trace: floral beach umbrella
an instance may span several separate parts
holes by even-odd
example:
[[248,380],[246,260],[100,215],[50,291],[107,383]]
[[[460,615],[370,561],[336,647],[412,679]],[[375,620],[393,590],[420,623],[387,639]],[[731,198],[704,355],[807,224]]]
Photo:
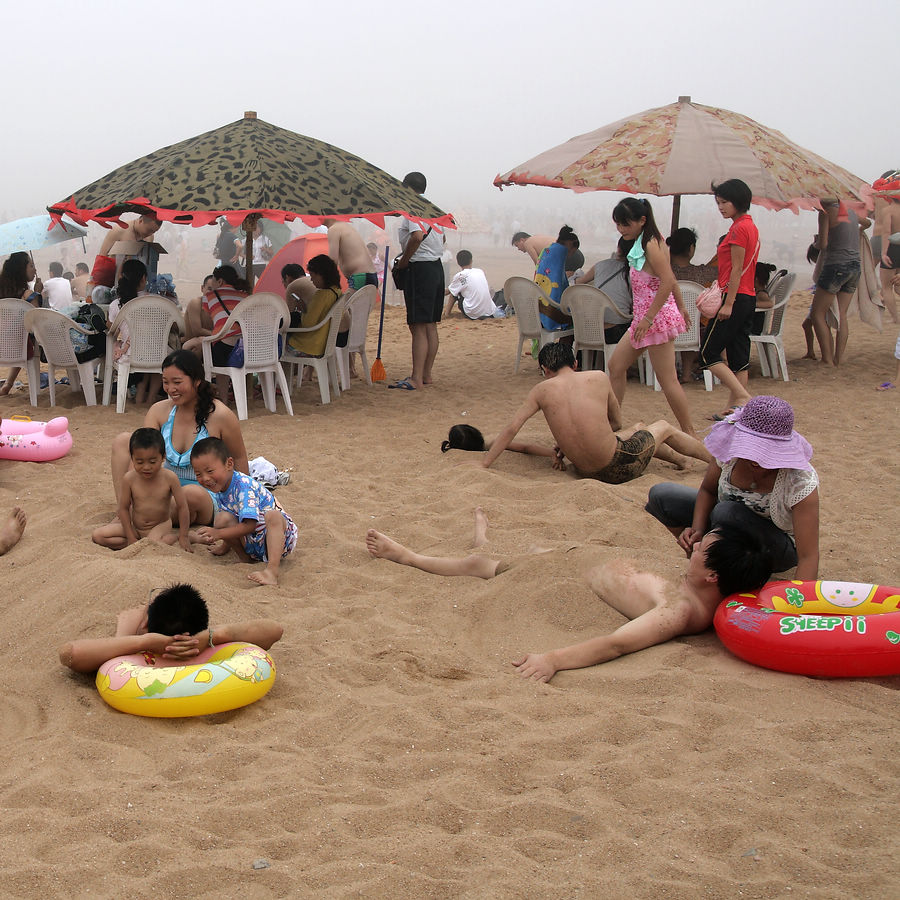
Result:
[[733,111],[692,103],[689,97],[680,97],[677,103],[641,112],[570,140],[527,161],[493,180],[498,188],[514,184],[535,184],[581,191],[604,190],[677,197],[672,219],[677,223],[678,197],[685,194],[711,194],[711,183],[738,177],[751,187],[754,203],[773,210],[817,209],[820,197],[838,198],[860,213],[871,207],[871,189],[863,179],[790,141],[782,134]]
[[52,220],[49,215],[45,214],[20,219],[0,225],[0,256],[19,251],[32,251],[77,238],[83,238],[87,229],[70,221]]
[[387,173],[351,153],[324,142],[277,127],[248,112],[238,121],[164,148],[126,164],[47,208],[55,219],[65,214],[82,225],[92,220],[108,225],[125,212],[154,213],[161,221],[196,226],[212,224],[222,215],[233,225],[252,222],[261,217],[281,222],[299,219],[313,228],[329,217],[339,219],[366,218],[383,229],[385,216],[402,215],[418,223],[455,228],[452,217]]

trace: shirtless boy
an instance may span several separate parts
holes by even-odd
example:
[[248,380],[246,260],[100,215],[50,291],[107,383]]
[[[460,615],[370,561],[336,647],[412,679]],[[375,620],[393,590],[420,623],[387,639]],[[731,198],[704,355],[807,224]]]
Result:
[[109,660],[119,656],[137,653],[146,653],[147,664],[162,667],[190,664],[193,658],[209,647],[235,641],[251,643],[267,650],[282,637],[283,629],[276,621],[264,619],[210,627],[207,607],[199,592],[189,584],[175,584],[162,591],[147,605],[122,611],[118,617],[115,637],[69,641],[60,648],[59,655],[62,664],[77,672],[93,672]]
[[557,342],[545,345],[537,357],[545,380],[533,388],[512,421],[494,440],[481,465],[487,469],[507,447],[529,418],[541,410],[557,444],[557,461],[567,458],[582,476],[594,477],[607,483],[624,483],[642,475],[653,455],[684,467],[682,454],[708,463],[712,458],[701,442],[680,431],[663,419],[646,426],[639,423],[630,429],[622,430],[620,407],[612,390],[609,379],[602,371],[576,372],[571,346]]
[[[558,670],[593,666],[683,635],[700,633],[711,625],[719,603],[732,593],[758,590],[771,576],[771,559],[766,547],[755,538],[724,523],[709,531],[693,548],[686,573],[677,580],[667,580],[655,574],[639,570],[633,561],[621,560],[591,569],[586,576],[589,586],[603,600],[630,620],[609,634],[543,653],[528,653],[512,663],[521,677],[547,683]],[[491,578],[509,569],[510,563],[475,554],[460,558],[429,557],[417,554],[371,528],[366,535],[366,546],[371,555],[440,575]],[[484,543],[487,521],[480,507],[476,512],[475,547]]]
[[519,251],[528,255],[536,266],[541,253],[556,240],[554,237],[543,235],[530,235],[524,232],[517,232],[512,239],[512,246],[516,247]]
[[[177,476],[170,470],[163,468],[165,457],[165,443],[161,432],[154,428],[142,427],[133,432],[128,444],[133,468],[128,470],[122,477],[117,518],[107,525],[94,530],[91,540],[100,545],[115,550],[122,549],[143,538],[171,545],[177,541],[184,550],[192,553],[191,538],[189,534],[190,512],[184,492]],[[170,500],[175,500],[179,522],[178,534],[173,533],[170,515]]]
[[113,288],[121,273],[121,267],[126,257],[122,255],[111,256],[110,251],[117,242],[134,242],[151,241],[153,236],[161,228],[161,223],[152,213],[140,216],[123,227],[114,224],[105,236],[95,261],[88,287],[91,291],[97,284]]
[[367,284],[378,285],[372,258],[361,236],[349,222],[326,218],[322,221],[328,230],[328,254],[337,264],[352,290],[358,290]]

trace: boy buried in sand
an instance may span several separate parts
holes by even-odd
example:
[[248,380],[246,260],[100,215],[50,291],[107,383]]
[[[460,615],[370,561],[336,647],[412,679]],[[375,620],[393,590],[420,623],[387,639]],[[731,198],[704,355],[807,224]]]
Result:
[[[143,427],[133,432],[129,441],[129,450],[133,467],[123,476],[116,519],[108,525],[99,527],[92,533],[92,540],[99,545],[116,550],[122,549],[143,538],[171,545],[177,541],[184,550],[192,553],[191,538],[189,534],[190,513],[184,492],[177,476],[170,470],[163,468],[165,457],[165,443],[161,432],[155,428]],[[179,519],[179,532],[175,534],[170,516],[170,499],[175,501]]]
[[192,449],[190,458],[199,484],[216,495],[219,508],[212,526],[197,529],[198,536],[210,545],[210,553],[223,556],[233,549],[242,561],[260,560],[268,563],[263,571],[250,573],[248,579],[262,585],[276,585],[281,558],[295,550],[298,528],[269,490],[247,475],[234,469],[234,462],[224,442],[218,438],[210,437],[198,441]]
[[[586,574],[587,583],[599,597],[631,620],[609,634],[545,653],[527,653],[512,664],[523,678],[546,682],[559,670],[593,666],[683,635],[700,633],[710,626],[719,603],[732,593],[756,590],[766,583],[771,573],[770,556],[765,546],[757,539],[728,525],[721,525],[708,532],[693,548],[686,573],[677,580],[668,580],[649,572],[639,570],[633,561],[620,560],[589,570]],[[377,531],[370,529],[365,539],[370,555],[444,576],[464,575],[489,579],[509,569],[511,563],[476,555],[459,558],[437,558],[417,554]],[[486,539],[487,518],[479,507],[475,513],[475,548],[483,545]]]
[[77,672],[93,672],[110,659],[127,654],[144,653],[148,665],[162,666],[187,665],[201,652],[209,647],[235,641],[251,643],[267,650],[282,637],[283,629],[277,622],[264,619],[210,627],[206,604],[197,590],[189,584],[175,584],[163,590],[145,606],[125,610],[118,615],[115,637],[69,641],[60,648],[59,655],[62,664]]

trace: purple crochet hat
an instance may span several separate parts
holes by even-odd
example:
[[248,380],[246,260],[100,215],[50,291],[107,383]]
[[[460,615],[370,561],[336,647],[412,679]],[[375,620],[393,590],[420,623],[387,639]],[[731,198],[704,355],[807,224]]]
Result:
[[750,460],[767,469],[789,468],[808,470],[813,451],[810,443],[793,429],[794,413],[790,404],[778,397],[762,395],[753,398],[743,407],[723,421],[714,425],[703,443],[717,460],[724,461],[739,458]]

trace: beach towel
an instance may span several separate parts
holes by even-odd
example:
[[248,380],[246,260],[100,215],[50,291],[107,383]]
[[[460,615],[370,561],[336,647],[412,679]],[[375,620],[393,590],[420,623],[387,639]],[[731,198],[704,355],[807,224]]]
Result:
[[876,329],[880,333],[883,329],[883,314],[884,308],[881,296],[881,288],[870,244],[864,232],[860,229],[860,278],[856,293],[851,300],[849,314],[857,313],[861,321]]

